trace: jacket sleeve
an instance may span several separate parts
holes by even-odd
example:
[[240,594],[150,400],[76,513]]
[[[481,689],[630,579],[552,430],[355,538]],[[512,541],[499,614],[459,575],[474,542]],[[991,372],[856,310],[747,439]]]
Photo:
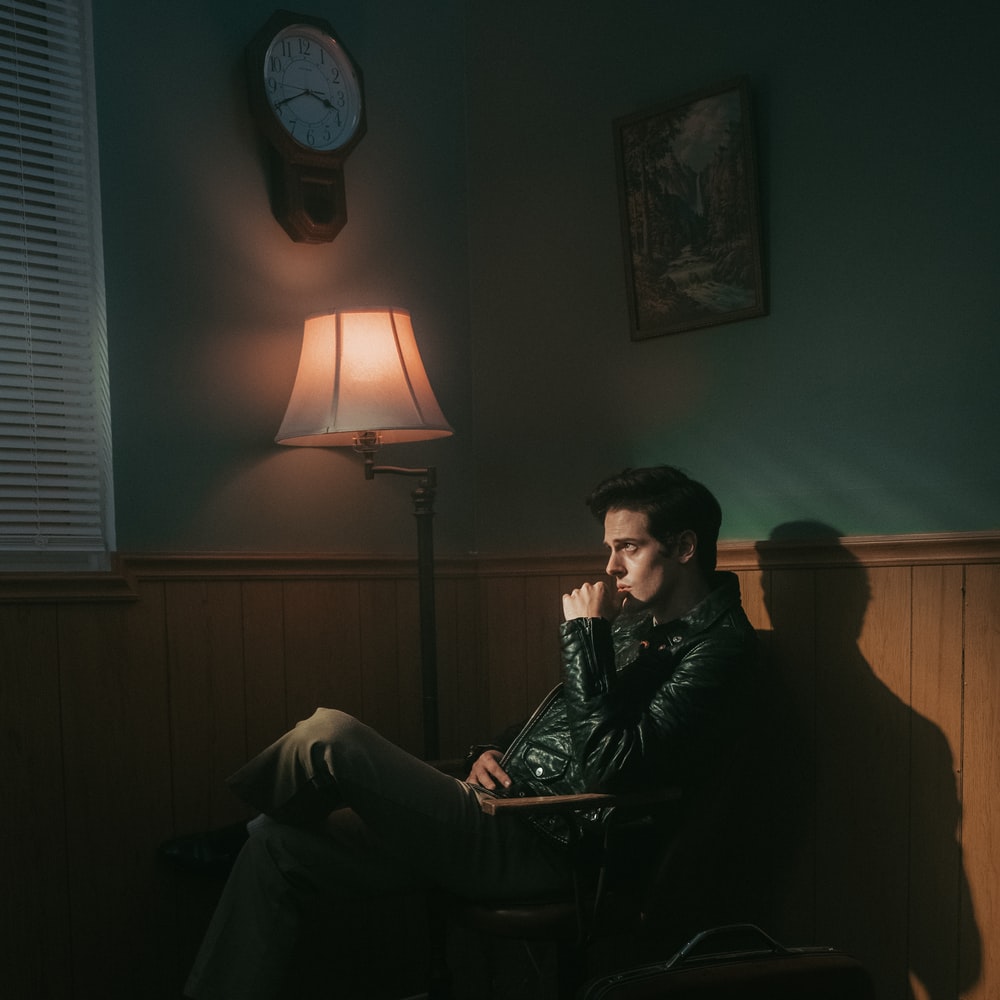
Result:
[[645,650],[621,670],[616,672],[611,625],[603,619],[579,619],[562,624],[563,677],[573,757],[588,790],[623,791],[638,787],[688,783],[695,775],[713,767],[717,755],[732,751],[737,732],[751,710],[745,698],[755,659],[754,632],[734,627],[718,629],[673,648],[669,642]]

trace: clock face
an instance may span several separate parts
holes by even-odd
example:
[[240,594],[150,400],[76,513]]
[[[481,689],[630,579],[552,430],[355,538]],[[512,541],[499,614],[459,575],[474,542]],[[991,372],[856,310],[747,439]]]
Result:
[[347,144],[358,130],[362,114],[362,95],[360,81],[352,63],[338,42],[319,29],[308,24],[293,24],[277,33],[267,48],[264,65],[264,83],[267,100],[277,120],[296,143],[307,149],[321,152],[334,151]]

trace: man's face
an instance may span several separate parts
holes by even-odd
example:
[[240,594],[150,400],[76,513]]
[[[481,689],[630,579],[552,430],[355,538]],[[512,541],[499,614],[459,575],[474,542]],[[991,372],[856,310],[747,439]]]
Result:
[[669,606],[678,584],[681,570],[681,559],[675,554],[664,551],[663,545],[648,533],[648,516],[644,513],[622,509],[614,509],[606,512],[604,545],[611,551],[605,572],[615,579],[618,591],[624,595],[627,603],[637,602],[651,608],[655,614]]

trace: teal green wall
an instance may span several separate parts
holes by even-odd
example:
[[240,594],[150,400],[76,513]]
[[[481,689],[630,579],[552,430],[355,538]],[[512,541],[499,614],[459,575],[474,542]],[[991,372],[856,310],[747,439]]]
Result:
[[[993,447],[998,435],[998,90],[993,66],[1000,26],[995,5],[721,0],[464,3],[367,0],[308,6],[335,23],[364,69],[370,108],[369,134],[347,164],[349,225],[330,247],[294,246],[268,214],[261,158],[244,105],[241,48],[273,8],[263,2],[180,0],[169,6],[102,2],[95,12],[120,548],[405,553],[413,549],[405,481],[365,483],[351,455],[272,445],[294,374],[303,316],[326,306],[386,302],[411,308],[432,382],[457,435],[448,441],[396,448],[387,461],[438,464],[438,551],[445,554],[581,551],[596,541],[580,499],[597,478],[624,465],[666,461],[682,465],[717,490],[726,512],[725,538],[759,538],[789,519],[823,519],[849,535],[978,530],[1000,528],[1000,481]],[[629,341],[612,137],[614,119],[738,75],[749,76],[755,105],[770,308],[767,317],[638,343]]]
[[414,481],[397,477],[366,483],[357,457],[348,449],[281,448],[273,443],[294,380],[305,316],[340,306],[396,305],[410,309],[429,377],[456,436],[447,440],[384,450],[388,464],[438,465],[442,482],[437,540],[444,551],[468,549],[474,507],[466,239],[464,120],[464,25],[460,2],[436,2],[432,18],[412,4],[381,0],[313,3],[303,10],[330,20],[364,71],[368,101],[368,133],[346,164],[348,224],[331,245],[293,244],[270,214],[263,156],[247,108],[243,48],[279,5],[261,0],[173,0],[169,5],[95,0],[95,36],[105,230],[118,541],[122,551],[237,551],[407,554],[415,547],[409,496]]
[[[528,527],[505,493],[481,491],[477,537],[481,549],[573,547],[585,515],[567,521],[564,506],[611,467],[667,461],[682,465],[717,491],[723,503],[727,538],[760,538],[784,521],[814,517],[855,535],[1000,528],[998,286],[999,102],[995,66],[1000,21],[995,4],[707,0],[641,3],[564,4],[515,0],[503,5],[476,5],[470,20],[470,266],[477,373],[477,403],[484,469],[523,488]],[[639,343],[628,340],[611,121],[742,73],[750,77],[756,109],[770,307],[768,317]]]

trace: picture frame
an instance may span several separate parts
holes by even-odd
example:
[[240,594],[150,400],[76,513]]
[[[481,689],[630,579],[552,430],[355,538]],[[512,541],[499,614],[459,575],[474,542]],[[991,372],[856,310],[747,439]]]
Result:
[[766,315],[756,159],[748,78],[739,77],[613,122],[631,338],[642,340]]

